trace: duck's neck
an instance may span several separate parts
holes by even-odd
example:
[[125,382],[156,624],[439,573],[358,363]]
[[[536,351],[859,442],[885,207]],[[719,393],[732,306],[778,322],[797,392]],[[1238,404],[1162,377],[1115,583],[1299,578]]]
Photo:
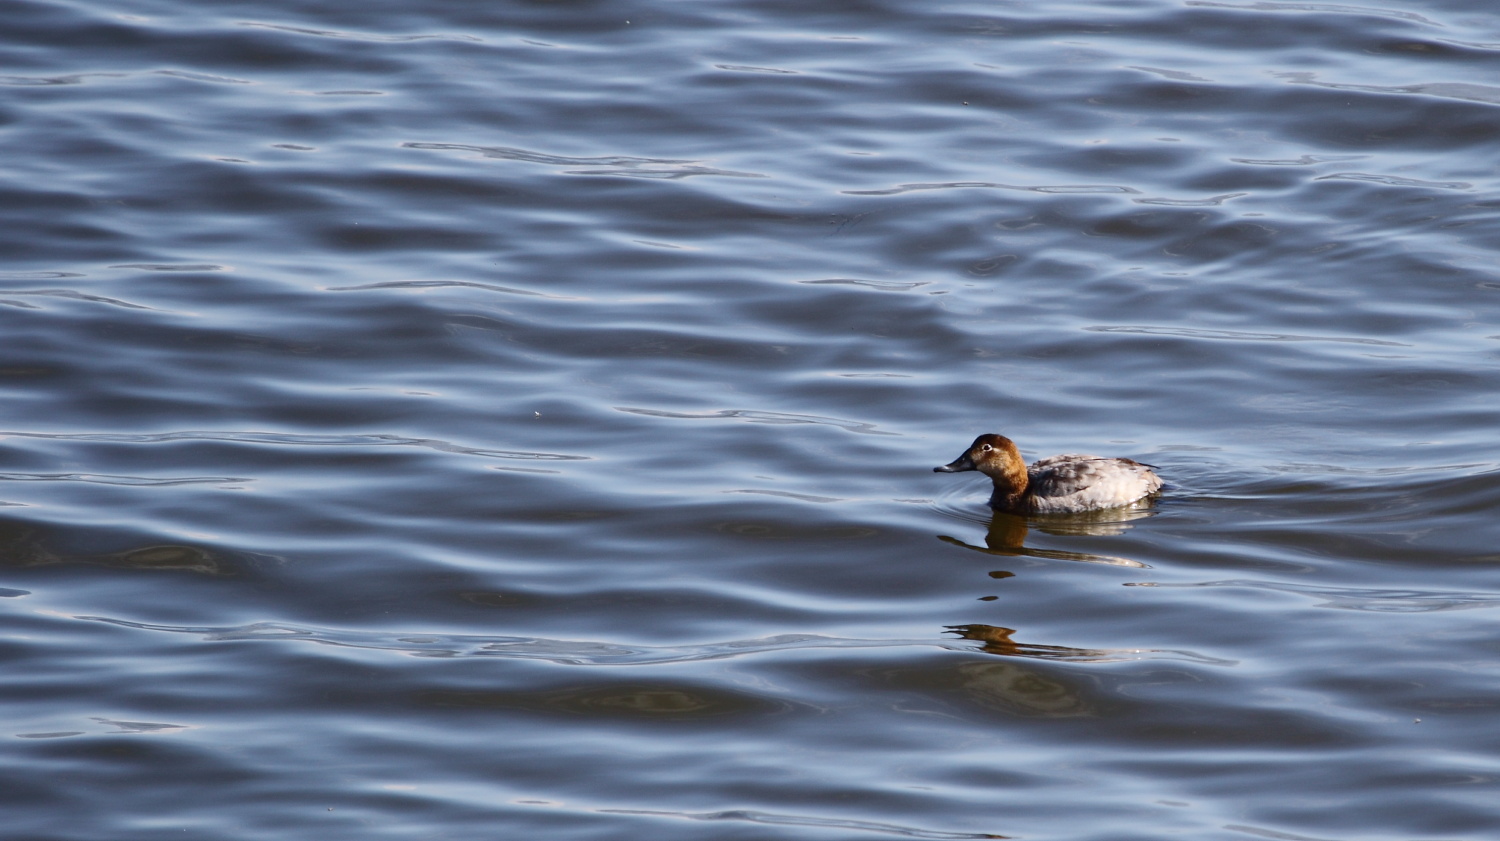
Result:
[[1029,508],[1029,502],[1024,493],[1016,494],[1008,493],[997,487],[992,494],[989,503],[991,507],[998,510],[1016,512],[1026,512]]
[[990,505],[998,509],[1024,511],[1028,506],[1027,494],[1029,483],[1029,478],[1025,462],[1019,453],[1012,450],[998,463],[983,471],[992,479],[993,489]]

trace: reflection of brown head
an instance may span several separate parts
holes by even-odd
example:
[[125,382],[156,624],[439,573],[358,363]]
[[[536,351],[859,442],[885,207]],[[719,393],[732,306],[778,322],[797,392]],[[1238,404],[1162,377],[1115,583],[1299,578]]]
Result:
[[947,630],[965,639],[984,643],[982,649],[988,653],[1003,655],[1016,655],[1021,653],[1017,644],[1010,638],[1015,629],[979,624],[949,626]]
[[1017,642],[1011,639],[1014,629],[982,624],[947,626],[947,631],[965,639],[982,643],[981,651],[992,654],[1054,660],[1064,660],[1086,662],[1134,659],[1147,650],[1129,649],[1119,650],[1078,648]]

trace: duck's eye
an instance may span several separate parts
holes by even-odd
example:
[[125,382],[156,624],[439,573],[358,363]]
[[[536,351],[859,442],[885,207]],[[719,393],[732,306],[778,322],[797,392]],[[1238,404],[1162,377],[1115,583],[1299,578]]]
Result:
[[988,444],[982,444],[982,451],[987,452],[992,451],[992,446]]

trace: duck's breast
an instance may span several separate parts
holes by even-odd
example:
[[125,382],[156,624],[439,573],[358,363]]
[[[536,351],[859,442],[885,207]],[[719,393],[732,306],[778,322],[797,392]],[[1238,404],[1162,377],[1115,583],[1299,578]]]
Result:
[[1162,482],[1148,467],[1128,459],[1099,457],[1081,454],[1065,454],[1038,460],[1028,468],[1030,507],[1037,512],[1068,512],[1101,509],[1129,504],[1160,489]]

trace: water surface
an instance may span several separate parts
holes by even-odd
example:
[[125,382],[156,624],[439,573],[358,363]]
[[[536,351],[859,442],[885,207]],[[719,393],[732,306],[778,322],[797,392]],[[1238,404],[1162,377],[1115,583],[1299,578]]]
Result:
[[[1086,839],[1485,839],[1498,819],[1500,452],[1500,222],[1500,15],[1462,3],[1101,2],[597,3],[400,4],[24,2],[11,3],[0,39],[0,310],[0,437],[0,686],[3,834],[13,838]],[[1169,492],[1144,510],[1031,520],[988,512],[983,478],[929,472],[990,430],[1015,438],[1030,458],[1068,451],[1128,456],[1159,466]]]

